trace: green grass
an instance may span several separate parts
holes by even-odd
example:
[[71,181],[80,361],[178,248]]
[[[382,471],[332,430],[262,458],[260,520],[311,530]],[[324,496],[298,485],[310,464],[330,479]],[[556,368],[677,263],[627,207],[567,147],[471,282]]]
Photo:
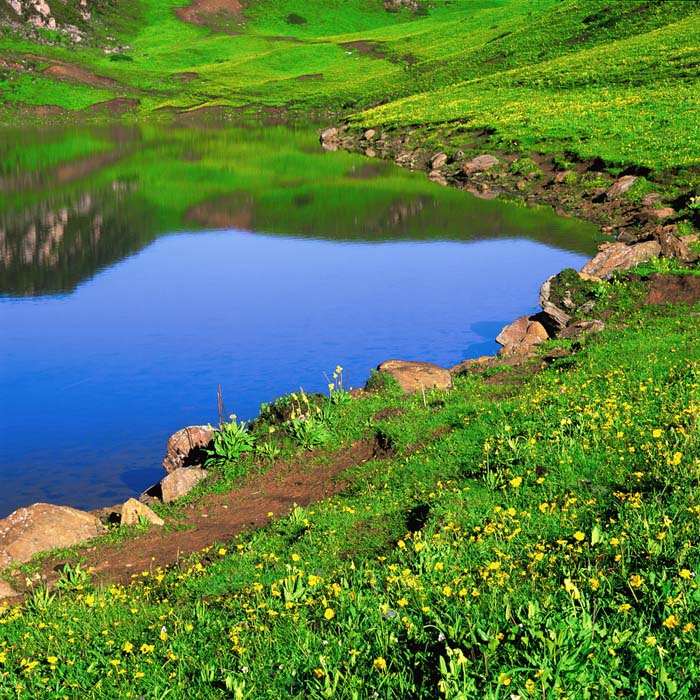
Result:
[[[491,398],[500,388],[462,377],[452,392],[402,398],[393,388],[352,402],[324,400],[332,449],[380,431],[397,453],[390,460],[359,465],[346,474],[348,485],[342,495],[294,512],[259,530],[215,546],[173,570],[136,572],[132,586],[101,589],[70,570],[54,594],[39,588],[25,606],[7,610],[0,618],[0,686],[8,697],[123,697],[288,698],[531,698],[695,697],[698,693],[700,482],[697,424],[700,413],[700,340],[698,328],[681,305],[637,309],[643,291],[638,283],[608,282],[608,330],[594,339],[565,367],[547,370],[502,399]],[[285,454],[300,449],[282,429],[274,434]],[[255,434],[267,436],[267,425],[258,423]]]
[[[280,106],[296,109],[337,109],[355,113],[356,124],[404,127],[415,124],[454,125],[493,132],[495,144],[521,151],[568,152],[580,158],[601,157],[613,164],[643,166],[660,171],[698,165],[697,134],[698,52],[698,8],[681,0],[612,3],[601,0],[489,0],[436,3],[425,13],[388,13],[379,0],[354,0],[342,3],[318,0],[304,5],[305,23],[289,23],[290,14],[300,14],[297,2],[251,2],[231,35],[179,21],[172,0],[143,3],[121,1],[116,7],[100,5],[91,24],[94,40],[83,47],[35,46],[8,33],[0,43],[15,59],[31,49],[51,59],[69,60],[120,82],[114,94],[141,99],[140,114],[155,116],[161,108]],[[4,85],[10,99],[4,110],[11,120],[14,105],[52,103],[75,111],[110,96],[96,90],[8,71]],[[105,44],[127,46],[122,61],[100,50]],[[371,42],[376,51],[367,55],[345,44],[355,41]],[[198,77],[186,83],[173,76],[180,72],[196,72]],[[379,102],[382,106],[365,112],[361,109]]]

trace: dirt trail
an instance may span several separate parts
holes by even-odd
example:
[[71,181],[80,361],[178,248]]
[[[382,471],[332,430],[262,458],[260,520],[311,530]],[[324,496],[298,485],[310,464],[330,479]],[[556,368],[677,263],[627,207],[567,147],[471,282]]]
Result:
[[[244,530],[263,526],[269,521],[271,512],[276,517],[285,515],[297,504],[302,507],[340,492],[346,484],[340,477],[348,468],[373,459],[384,459],[387,455],[375,442],[359,441],[333,455],[321,465],[315,464],[311,453],[304,453],[295,463],[277,462],[262,475],[251,476],[240,488],[225,494],[208,494],[185,510],[184,517],[172,520],[172,524],[182,528],[176,531],[164,532],[152,526],[147,533],[115,544],[105,544],[79,551],[83,568],[92,567],[97,581],[104,583],[114,582],[128,584],[132,579],[132,575],[158,567],[167,568],[176,565],[180,560],[213,544],[226,542]],[[49,584],[58,578],[58,573],[69,559],[52,557],[41,562],[41,574]]]

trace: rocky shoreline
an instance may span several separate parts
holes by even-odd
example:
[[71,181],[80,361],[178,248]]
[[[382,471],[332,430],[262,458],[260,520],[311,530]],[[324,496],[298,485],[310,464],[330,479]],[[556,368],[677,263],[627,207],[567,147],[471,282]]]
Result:
[[[527,158],[527,173],[520,159],[511,154],[483,152],[478,143],[448,155],[445,150],[433,151],[421,145],[411,148],[411,132],[388,135],[375,129],[354,131],[348,127],[331,127],[320,133],[321,145],[328,150],[344,149],[363,152],[366,156],[390,159],[402,166],[425,171],[430,179],[440,185],[457,187],[478,197],[517,196],[529,204],[552,204],[561,215],[573,215],[599,223],[602,232],[617,239],[601,244],[597,255],[579,271],[565,270],[544,281],[539,296],[541,312],[516,319],[502,330],[496,339],[502,347],[498,355],[466,360],[448,370],[428,363],[393,360],[380,364],[377,371],[392,376],[405,392],[436,388],[449,389],[454,375],[483,371],[491,367],[518,365],[539,357],[545,365],[574,351],[581,338],[604,329],[604,319],[595,318],[594,311],[601,287],[617,272],[657,257],[672,259],[690,269],[700,258],[689,245],[698,240],[697,234],[684,234],[678,209],[661,205],[661,196],[650,191],[636,204],[623,197],[634,186],[638,176],[625,173],[604,183],[601,169],[593,164],[578,164],[576,170],[556,170],[553,160]],[[72,547],[104,534],[108,524],[133,525],[145,522],[160,526],[165,523],[147,506],[156,502],[173,503],[208,475],[201,463],[215,432],[211,426],[192,426],[179,430],[169,439],[163,464],[167,476],[136,499],[90,513],[63,506],[37,504],[19,509],[0,522],[0,573],[14,565],[30,561],[35,554],[61,547]],[[552,338],[570,341],[574,349],[556,348],[544,355],[538,355],[538,346]],[[18,593],[8,584],[0,581],[0,599],[13,597]],[[595,173],[597,187],[580,186],[590,172]]]

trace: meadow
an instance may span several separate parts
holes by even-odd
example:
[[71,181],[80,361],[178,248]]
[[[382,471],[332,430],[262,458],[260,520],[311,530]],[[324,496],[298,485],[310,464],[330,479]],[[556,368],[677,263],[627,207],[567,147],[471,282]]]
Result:
[[599,289],[597,311],[609,314],[606,331],[590,339],[579,352],[528,378],[504,369],[458,377],[453,391],[403,396],[391,382],[378,383],[377,390],[352,401],[342,387],[342,369],[337,367],[326,397],[294,395],[278,400],[276,409],[290,409],[288,427],[279,424],[279,411],[268,407],[242,444],[235,423],[228,431],[232,438],[209,467],[220,476],[216,488],[224,493],[270,462],[311,448],[320,464],[357,439],[381,439],[391,456],[352,467],[340,495],[285,514],[271,514],[268,526],[209,547],[170,570],[153,569],[135,573],[131,585],[96,586],[78,551],[72,553],[54,590],[30,584],[26,605],[4,609],[0,621],[0,684],[6,697],[29,698],[263,698],[513,698],[695,697],[698,693],[700,482],[698,419],[700,412],[699,328],[684,305],[643,306],[644,281],[616,279]]

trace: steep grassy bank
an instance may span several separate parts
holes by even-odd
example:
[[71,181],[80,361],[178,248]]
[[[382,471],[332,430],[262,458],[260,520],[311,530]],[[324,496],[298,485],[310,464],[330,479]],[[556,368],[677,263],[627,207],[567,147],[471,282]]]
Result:
[[[74,553],[52,594],[39,585],[25,606],[5,610],[0,619],[0,686],[9,698],[237,697],[364,698],[694,697],[698,694],[700,485],[698,429],[700,398],[699,304],[642,305],[654,280],[635,276],[600,285],[595,313],[607,317],[607,329],[576,353],[530,379],[513,383],[516,372],[491,370],[457,378],[453,392],[403,397],[392,385],[350,402],[336,381],[327,399],[285,397],[253,430],[265,453],[284,457],[319,442],[317,460],[332,461],[334,451],[363,437],[383,445],[383,458],[358,465],[345,475],[342,495],[295,511],[264,528],[213,547],[169,570],[135,571],[132,586],[95,587]],[[261,461],[243,457],[217,465],[223,492]],[[309,414],[305,432],[277,423],[284,414]]]

